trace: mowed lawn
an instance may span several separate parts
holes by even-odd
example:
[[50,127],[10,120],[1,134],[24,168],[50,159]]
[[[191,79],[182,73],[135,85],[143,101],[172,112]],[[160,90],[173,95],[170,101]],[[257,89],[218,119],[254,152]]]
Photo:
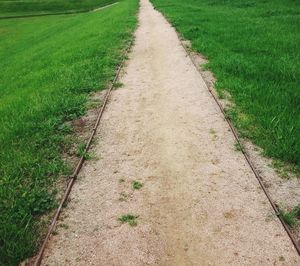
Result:
[[33,15],[42,14],[70,12],[75,12],[86,11],[101,7],[118,1],[114,0],[32,0],[12,1],[0,0],[0,17],[19,16]]
[[193,49],[205,55],[209,60],[208,68],[212,70],[217,79],[216,87],[222,98],[224,90],[229,91],[236,106],[227,112],[234,122],[241,135],[251,139],[255,143],[264,149],[265,154],[274,158],[291,164],[294,169],[299,173],[300,165],[300,1],[294,0],[201,0],[152,0],[155,7],[164,14],[182,35],[186,39],[191,40]]
[[109,81],[113,78],[117,66],[121,61],[124,50],[131,38],[136,25],[137,0],[123,0],[116,5],[106,9],[96,12],[73,15],[39,17],[22,19],[8,19],[0,21],[0,165],[0,265],[16,265],[21,260],[34,254],[40,239],[41,229],[48,226],[40,223],[40,216],[55,207],[55,189],[54,182],[60,176],[68,174],[70,170],[61,157],[62,152],[67,151],[72,129],[66,122],[82,116],[86,111],[87,99],[90,92],[104,89]]

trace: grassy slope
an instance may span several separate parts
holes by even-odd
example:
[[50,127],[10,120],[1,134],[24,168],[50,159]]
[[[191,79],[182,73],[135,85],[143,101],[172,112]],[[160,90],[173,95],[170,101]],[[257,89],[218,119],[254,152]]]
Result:
[[242,135],[248,137],[264,149],[267,155],[294,164],[299,171],[300,161],[300,25],[300,2],[295,0],[247,0],[152,0],[157,9],[163,12],[182,35],[183,37],[192,41],[193,49],[207,56],[210,62],[208,66],[214,73],[217,79],[216,87],[222,96],[222,89],[228,90],[232,96],[236,106],[229,114]]
[[75,15],[32,18],[0,21],[0,147],[0,265],[14,265],[23,258],[33,254],[39,235],[39,215],[46,212],[54,206],[53,196],[55,192],[53,188],[53,183],[59,176],[68,172],[66,165],[62,161],[60,154],[66,147],[66,136],[72,131],[65,122],[83,115],[86,109],[85,103],[89,92],[103,89],[107,83],[113,77],[117,64],[121,61],[122,50],[128,43],[136,24],[136,13],[138,4],[136,0],[126,0],[113,7],[98,12]]
[[32,0],[14,1],[10,1],[0,0],[0,17],[11,16],[30,15],[35,14],[52,13],[56,13],[72,11],[77,10],[77,11],[90,10],[116,2],[116,0],[63,0],[65,1],[59,0]]

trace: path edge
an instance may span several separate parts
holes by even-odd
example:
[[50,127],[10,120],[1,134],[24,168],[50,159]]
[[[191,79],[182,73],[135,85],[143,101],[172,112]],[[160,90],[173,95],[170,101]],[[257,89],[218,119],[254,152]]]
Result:
[[[63,208],[68,199],[73,186],[79,174],[86,159],[84,155],[82,155],[77,163],[73,173],[69,177],[68,183],[58,207],[55,212],[45,238],[44,239],[37,255],[35,256],[33,266],[40,266],[43,259],[43,256],[52,233],[55,228]],[[121,70],[122,70],[128,58],[127,57],[134,43],[135,39],[134,32],[136,31],[136,27],[133,31],[132,36],[126,48],[122,55],[122,60],[117,68],[117,70],[113,80],[110,85],[106,93],[102,104],[97,115],[96,121],[93,127],[88,140],[85,147],[83,154],[87,154],[91,146],[93,140],[101,121],[104,112],[109,101],[111,93],[115,86],[121,74]]]

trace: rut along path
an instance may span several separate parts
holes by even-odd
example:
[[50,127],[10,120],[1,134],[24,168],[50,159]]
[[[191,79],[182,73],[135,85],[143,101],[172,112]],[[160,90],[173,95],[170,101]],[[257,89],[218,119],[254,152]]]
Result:
[[[290,240],[272,210],[256,179],[241,153],[234,150],[235,140],[218,107],[206,89],[204,82],[182,47],[174,30],[160,13],[154,10],[148,0],[142,0],[135,43],[121,81],[125,86],[114,91],[107,109],[104,115],[98,137],[98,143],[94,149],[99,160],[88,162],[84,167],[80,178],[74,186],[68,208],[64,212],[63,223],[68,225],[68,229],[59,228],[59,234],[53,237],[49,244],[44,261],[44,265],[216,265],[300,265],[300,260]],[[119,216],[129,213],[138,215],[136,228],[121,223],[117,220]],[[134,190],[131,184],[135,179],[144,184],[140,190]]]

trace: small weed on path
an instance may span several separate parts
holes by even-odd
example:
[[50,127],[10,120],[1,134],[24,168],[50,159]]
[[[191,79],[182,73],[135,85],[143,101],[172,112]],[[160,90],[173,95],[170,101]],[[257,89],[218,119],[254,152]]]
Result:
[[143,184],[141,182],[137,181],[133,181],[132,184],[133,189],[139,190],[138,189],[142,188]]
[[212,127],[209,132],[211,133],[209,134],[215,135],[216,133],[216,132]]
[[285,261],[285,258],[283,256],[279,256],[279,261]]
[[215,141],[217,138],[217,133],[212,127],[209,132],[212,136],[212,137]]
[[126,214],[128,215],[123,215],[117,219],[120,221],[122,222],[120,223],[127,223],[131,226],[137,226],[137,221],[135,220],[139,217],[138,216],[130,214]]

